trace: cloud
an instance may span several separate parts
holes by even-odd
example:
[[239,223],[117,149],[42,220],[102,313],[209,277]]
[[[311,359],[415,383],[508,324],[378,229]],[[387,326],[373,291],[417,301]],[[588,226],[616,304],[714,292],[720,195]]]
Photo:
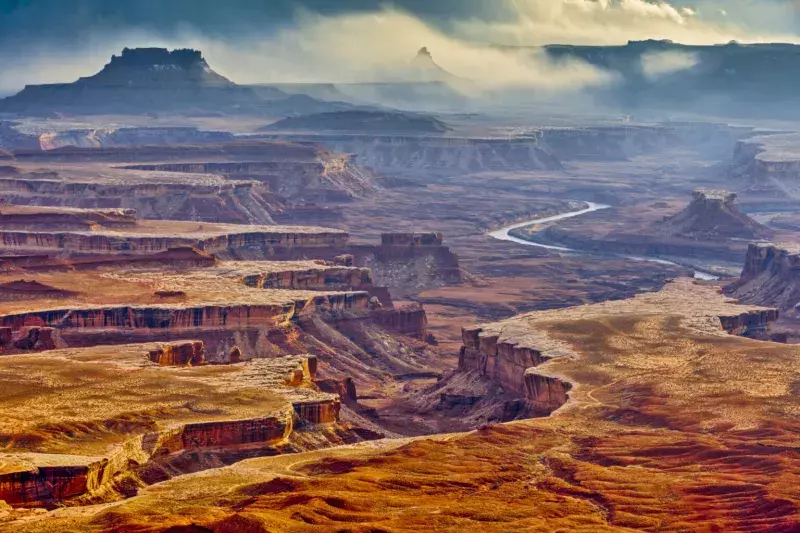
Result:
[[[455,27],[460,34],[470,38],[512,45],[532,45],[553,43],[599,45],[623,44],[629,40],[666,39],[688,44],[712,44],[738,40],[748,42],[776,41],[793,42],[798,40],[795,34],[779,34],[769,31],[761,32],[739,26],[728,20],[704,18],[702,6],[707,4],[701,1],[695,6],[677,6],[665,1],[643,0],[509,0],[516,10],[516,19],[508,22],[495,22],[474,18],[456,23]],[[752,7],[755,12],[761,7]]]
[[364,82],[397,80],[408,67],[416,52],[423,46],[428,47],[441,67],[458,77],[474,81],[473,89],[487,89],[510,86],[536,87],[545,90],[579,89],[608,82],[609,75],[598,69],[580,61],[552,63],[543,52],[504,50],[494,47],[472,43],[456,36],[447,34],[411,14],[386,8],[380,12],[327,16],[307,12],[299,16],[295,25],[274,31],[267,35],[231,41],[212,37],[187,27],[167,39],[143,30],[116,32],[112,35],[100,32],[88,37],[82,48],[62,47],[54,51],[46,46],[29,50],[24,61],[8,66],[0,84],[1,90],[25,84],[72,81],[78,77],[91,75],[124,47],[145,46],[190,47],[200,49],[214,69],[240,83],[315,82]]
[[[185,14],[187,22],[198,18],[201,11],[203,24],[178,23],[176,16],[155,26],[144,22],[154,13],[141,7],[136,17],[115,15],[116,25],[92,24],[71,44],[49,40],[47,32],[32,40],[21,40],[14,50],[0,48],[0,93],[19,89],[25,84],[69,81],[98,72],[111,56],[126,46],[194,47],[202,50],[214,68],[241,83],[382,81],[405,67],[420,47],[427,46],[442,67],[461,78],[476,80],[478,88],[533,87],[546,91],[577,90],[609,82],[608,73],[578,61],[554,63],[537,50],[500,49],[493,44],[528,46],[555,43],[586,44],[622,44],[629,40],[666,39],[687,43],[797,41],[794,35],[761,34],[735,25],[731,20],[740,20],[743,13],[760,14],[770,21],[780,12],[766,6],[745,10],[745,0],[729,0],[730,10],[736,9],[736,16],[718,17],[718,0],[551,0],[497,0],[490,10],[486,3],[478,0],[449,1],[446,5],[428,0],[400,0],[407,9],[375,7],[378,1],[332,2],[304,0],[306,5],[334,5],[323,14],[318,11],[294,11],[291,20],[253,30],[257,23],[241,24],[242,32],[229,32],[213,27],[214,10],[221,4],[203,0]],[[240,0],[225,8],[219,23],[226,28],[247,15],[261,21],[258,0]],[[655,75],[689,64],[686,58],[667,57],[643,58],[643,68]],[[434,7],[453,6],[453,18],[446,23],[433,15]],[[150,7],[164,0],[147,0]],[[703,18],[713,12],[714,19]]]
[[665,75],[692,68],[699,63],[699,59],[696,54],[676,51],[664,51],[662,52],[652,52],[646,53],[641,56],[641,65],[643,74],[648,78],[652,80],[656,79]]

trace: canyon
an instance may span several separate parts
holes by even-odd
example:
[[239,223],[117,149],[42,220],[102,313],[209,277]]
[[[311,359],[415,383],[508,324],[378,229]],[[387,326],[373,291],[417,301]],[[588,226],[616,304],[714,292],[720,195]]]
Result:
[[[608,110],[585,116],[520,106],[507,113],[478,106],[432,47],[421,49],[405,71],[410,82],[364,83],[345,95],[343,84],[240,85],[216,72],[196,50],[126,49],[97,74],[68,84],[29,87],[0,106],[0,531],[137,533],[311,531],[711,531],[788,532],[800,529],[797,450],[800,320],[796,271],[799,219],[793,208],[792,124],[750,123],[673,115],[619,116]],[[409,97],[401,111],[354,98],[358,91]],[[657,45],[635,43],[612,50],[592,47],[589,63]],[[581,55],[586,49],[546,47],[549,57]],[[448,100],[447,111],[433,111],[435,98]]]

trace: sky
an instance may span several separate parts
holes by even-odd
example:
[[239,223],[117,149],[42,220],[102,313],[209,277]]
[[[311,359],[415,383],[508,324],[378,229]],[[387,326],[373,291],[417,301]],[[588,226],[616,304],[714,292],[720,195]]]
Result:
[[530,84],[554,87],[603,83],[603,75],[581,64],[550,66],[543,58],[526,59],[493,51],[490,45],[532,46],[553,43],[596,44],[622,44],[629,40],[653,38],[696,44],[710,44],[733,40],[759,42],[770,41],[800,42],[800,0],[393,0],[143,0],[0,0],[0,92],[16,91],[25,84],[66,81],[97,72],[120,48],[142,46],[192,47],[201,48],[214,68],[243,83],[289,81],[370,81],[400,62],[407,62],[421,46],[427,46],[441,65],[457,74],[493,80],[502,84]]

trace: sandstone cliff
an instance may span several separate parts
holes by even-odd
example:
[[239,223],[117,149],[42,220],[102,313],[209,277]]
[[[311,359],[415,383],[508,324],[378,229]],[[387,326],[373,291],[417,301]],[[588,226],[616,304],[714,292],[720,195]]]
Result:
[[726,293],[746,303],[753,304],[774,306],[784,311],[793,310],[800,301],[800,252],[783,248],[778,245],[766,243],[762,244],[753,244],[749,246],[743,270],[739,279],[725,288]]

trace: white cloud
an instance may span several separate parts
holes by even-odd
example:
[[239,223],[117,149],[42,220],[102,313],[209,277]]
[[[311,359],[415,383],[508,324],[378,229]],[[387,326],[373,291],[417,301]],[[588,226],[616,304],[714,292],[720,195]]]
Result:
[[[560,44],[623,44],[629,40],[666,39],[689,44],[706,44],[721,43],[737,40],[745,42],[781,41],[794,42],[798,40],[796,35],[789,34],[779,35],[769,31],[760,32],[733,25],[730,21],[708,20],[702,17],[702,5],[677,7],[666,1],[642,0],[510,0],[516,11],[516,20],[504,23],[491,23],[483,20],[473,19],[455,24],[459,33],[472,39],[513,45]],[[751,8],[757,12],[762,8]]]
[[696,54],[676,51],[664,51],[662,52],[652,52],[641,55],[641,61],[642,71],[646,77],[652,80],[668,74],[691,68],[698,64],[699,60]]

